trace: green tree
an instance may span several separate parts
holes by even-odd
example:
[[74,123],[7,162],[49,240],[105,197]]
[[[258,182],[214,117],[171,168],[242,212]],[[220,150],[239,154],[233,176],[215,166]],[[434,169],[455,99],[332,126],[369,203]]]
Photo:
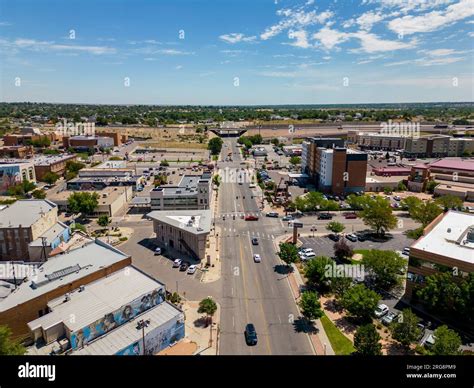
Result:
[[36,185],[28,180],[25,180],[20,183],[10,186],[7,190],[7,194],[11,196],[15,196],[17,198],[24,198],[27,193],[34,189],[35,189]]
[[73,192],[68,199],[68,210],[74,213],[81,213],[87,215],[93,213],[96,208],[97,208],[98,204],[99,195],[95,192],[91,193],[87,192]]
[[438,204],[433,201],[424,201],[426,202],[421,201],[418,205],[412,206],[409,210],[410,217],[414,220],[422,224],[423,227],[425,227],[435,219],[438,215],[442,213],[442,209]]
[[339,260],[344,260],[352,257],[354,253],[352,248],[348,245],[345,239],[341,239],[335,243],[333,247],[334,251],[334,256]]
[[397,186],[397,191],[401,191],[402,192],[407,190],[407,189],[406,185],[402,182],[398,182],[400,183]]
[[350,316],[351,316],[362,321],[368,321],[372,317],[380,299],[380,295],[373,291],[367,288],[362,284],[357,284],[347,290],[340,301],[345,310],[346,309]]
[[319,300],[319,296],[317,292],[313,291],[306,291],[302,293],[300,301],[298,303],[301,309],[302,314],[306,319],[310,321],[321,318],[324,314],[321,308],[321,304]]
[[438,273],[425,277],[425,286],[417,291],[417,295],[421,301],[425,303],[430,310],[444,313],[451,312],[455,310],[461,310],[464,303],[462,296],[462,291],[460,287],[453,279],[451,272],[441,272],[443,273]]
[[85,167],[85,164],[80,162],[72,161],[68,161],[66,164],[66,170],[69,172],[77,173],[77,172]]
[[436,187],[439,183],[435,181],[432,180],[427,183],[426,190],[428,193],[433,194]]
[[0,356],[11,355],[23,355],[26,353],[26,349],[19,343],[11,339],[12,332],[10,328],[6,325],[0,325]]
[[160,166],[164,167],[168,167],[169,166],[169,162],[165,159],[160,162]]
[[100,217],[99,215],[98,222],[97,220],[98,225],[104,228],[108,226],[110,224],[110,220],[108,216],[109,215],[101,215]]
[[217,310],[217,305],[215,301],[210,297],[207,297],[200,301],[197,313],[202,314],[206,314],[206,321],[209,321],[210,318],[210,322],[212,325],[212,318],[215,313]]
[[391,327],[392,331],[392,337],[401,344],[406,347],[407,347],[418,339],[421,333],[421,329],[417,326],[419,322],[419,318],[408,308],[402,310],[401,317],[398,322],[394,322]]
[[51,185],[55,183],[59,178],[59,175],[53,172],[48,172],[44,174],[41,180],[46,183]]
[[332,277],[330,283],[331,290],[334,294],[336,299],[340,300],[349,288],[353,286],[353,281],[351,277],[341,276],[335,276],[337,277]]
[[400,283],[402,274],[403,274],[406,267],[406,262],[397,252],[381,250],[371,250],[363,255],[362,264],[373,274],[376,286],[384,290],[389,290]]
[[314,287],[323,288],[327,288],[330,278],[328,268],[333,268],[334,260],[324,256],[320,256],[306,262],[304,268],[304,276],[306,277],[308,285]]
[[463,205],[463,201],[458,197],[448,194],[450,195],[447,195],[441,196],[436,199],[436,203],[437,203],[444,207],[445,211],[452,209],[455,210],[459,210],[461,209]]
[[388,230],[395,228],[397,224],[397,218],[393,214],[392,209],[388,201],[383,198],[377,195],[375,198],[368,202],[368,206],[364,207],[360,214],[365,224],[371,227],[375,231],[378,236],[382,235]]
[[326,229],[331,232],[339,234],[340,233],[345,229],[345,226],[341,223],[336,221],[332,221],[326,225]]
[[354,336],[354,347],[358,355],[369,356],[373,356],[382,355],[381,348],[382,350],[382,346],[379,341],[380,341],[381,337],[377,331],[375,326],[371,323],[363,325],[358,328]]
[[401,205],[402,209],[407,210],[410,212],[413,209],[420,206],[423,202],[422,200],[415,196],[408,196],[401,201]]
[[293,244],[289,243],[280,243],[279,248],[280,248],[279,255],[282,261],[286,263],[288,267],[290,267],[292,263],[299,261],[298,251],[297,247]]
[[208,148],[211,152],[212,155],[218,155],[221,151],[223,143],[222,139],[219,137],[215,137],[208,141]]
[[46,193],[44,190],[40,189],[37,189],[32,192],[32,194],[33,198],[38,199],[45,199],[46,197]]
[[297,156],[292,156],[289,160],[290,164],[294,165],[293,166],[301,164],[301,158]]
[[449,356],[462,354],[459,349],[462,343],[460,336],[455,331],[450,329],[445,325],[439,327],[435,330],[433,334],[435,341],[431,350],[434,355],[443,356]]

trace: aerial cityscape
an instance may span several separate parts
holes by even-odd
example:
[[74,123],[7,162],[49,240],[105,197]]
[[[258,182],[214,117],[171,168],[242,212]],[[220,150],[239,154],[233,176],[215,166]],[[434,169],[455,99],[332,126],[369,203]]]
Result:
[[305,356],[302,360],[337,360],[344,366],[373,355],[380,360],[410,360],[394,367],[402,382],[460,384],[474,353],[474,0],[350,0],[112,1],[0,0],[0,356],[20,356],[14,378],[53,382],[62,359],[81,360],[74,356],[152,356],[149,368],[172,356],[206,356],[206,363],[223,356]]

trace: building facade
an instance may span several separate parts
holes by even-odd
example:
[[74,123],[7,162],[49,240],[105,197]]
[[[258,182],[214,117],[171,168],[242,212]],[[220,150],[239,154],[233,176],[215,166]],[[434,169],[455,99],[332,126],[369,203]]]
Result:
[[11,162],[7,159],[8,160],[0,160],[0,193],[3,193],[7,191],[9,187],[17,184],[27,180],[34,183],[36,182],[35,165],[30,161],[26,161],[16,160]]

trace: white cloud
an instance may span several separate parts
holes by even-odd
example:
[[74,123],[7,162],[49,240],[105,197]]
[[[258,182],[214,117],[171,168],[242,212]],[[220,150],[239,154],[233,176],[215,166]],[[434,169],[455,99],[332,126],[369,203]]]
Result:
[[413,48],[417,45],[417,41],[413,39],[409,42],[395,41],[387,40],[379,38],[377,35],[363,31],[359,31],[350,35],[360,40],[361,47],[358,49],[352,50],[352,52],[358,52],[362,51],[367,53],[384,52],[393,51],[403,49],[408,49]]
[[421,50],[420,52],[433,57],[441,57],[450,55],[463,54],[467,52],[464,50],[444,49],[436,49],[434,50]]
[[423,11],[436,8],[447,5],[453,2],[455,0],[363,0],[362,3],[363,5],[368,4],[374,4],[383,8],[394,8],[398,9],[402,13],[407,13],[411,11]]
[[307,12],[301,7],[294,9],[285,9],[277,11],[277,16],[283,16],[283,20],[276,24],[267,28],[260,36],[260,40],[267,40],[278,35],[284,31],[290,29],[301,29],[307,26],[318,24],[323,24],[329,20],[334,15],[332,11],[325,11],[321,13],[317,13],[315,10]]
[[20,49],[25,49],[35,51],[45,51],[80,52],[85,52],[91,54],[97,55],[108,54],[113,54],[116,52],[115,48],[108,47],[104,46],[87,46],[79,45],[57,44],[53,42],[47,41],[39,41],[32,39],[27,39],[19,38],[12,42],[5,43],[10,47],[14,47]]
[[342,43],[350,39],[351,35],[347,33],[342,32],[325,27],[324,26],[321,30],[313,35],[314,39],[318,40],[325,49],[330,50]]
[[418,16],[408,15],[391,20],[388,24],[389,29],[397,33],[406,35],[423,32],[431,32],[447,26],[474,15],[474,8],[472,0],[460,0],[458,3],[449,5],[445,10],[440,11],[438,10],[423,14]]
[[307,32],[303,30],[300,30],[296,31],[290,30],[288,34],[288,38],[293,39],[296,41],[292,43],[289,44],[296,47],[304,48],[308,48],[312,45],[308,42]]
[[227,43],[233,44],[241,42],[252,42],[256,40],[256,36],[245,36],[244,34],[240,33],[232,33],[228,34],[220,35],[218,38]]
[[420,58],[395,62],[388,63],[383,66],[389,67],[407,65],[413,65],[426,67],[431,66],[435,66],[451,64],[465,60],[465,57],[435,57],[437,58],[429,57]]
[[369,31],[371,30],[373,25],[383,20],[386,16],[382,15],[383,14],[376,12],[370,11],[363,14],[356,19],[356,23],[359,25],[362,30]]

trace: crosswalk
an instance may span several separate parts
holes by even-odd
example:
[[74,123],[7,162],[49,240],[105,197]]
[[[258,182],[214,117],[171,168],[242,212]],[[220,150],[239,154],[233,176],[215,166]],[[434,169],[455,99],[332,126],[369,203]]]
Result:
[[[245,236],[249,236],[251,238],[257,237],[257,238],[274,240],[275,236],[272,234],[258,232],[244,231],[240,231],[238,234],[241,235]],[[228,234],[230,233],[237,234],[238,231],[234,228],[227,228],[225,227],[221,229],[223,233],[224,234]]]
[[259,217],[264,215],[263,214],[262,212],[235,212],[231,213],[223,213],[219,214],[219,217],[231,217],[236,216],[234,217],[239,218],[249,216],[255,216]]

